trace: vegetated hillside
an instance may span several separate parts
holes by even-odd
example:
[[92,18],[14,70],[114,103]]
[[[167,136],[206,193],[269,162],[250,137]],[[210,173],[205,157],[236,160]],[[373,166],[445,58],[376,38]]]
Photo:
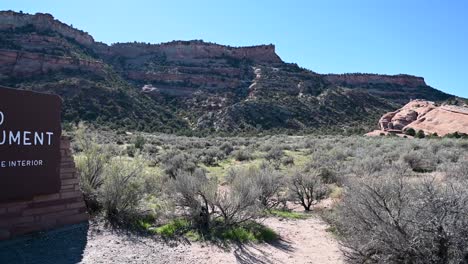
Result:
[[109,46],[95,41],[90,35],[56,20],[49,14],[30,15],[6,11],[0,13],[0,84],[16,88],[57,93],[65,99],[64,119],[67,123],[82,120],[105,126],[150,131],[193,133],[212,131],[236,132],[281,131],[346,131],[358,132],[372,128],[383,113],[396,109],[414,98],[436,101],[444,101],[454,97],[426,85],[422,78],[405,75],[389,76],[368,74],[322,75],[282,61],[276,53],[273,44],[249,47],[232,47],[198,41],[175,41],[157,45],[142,43],[118,43]]

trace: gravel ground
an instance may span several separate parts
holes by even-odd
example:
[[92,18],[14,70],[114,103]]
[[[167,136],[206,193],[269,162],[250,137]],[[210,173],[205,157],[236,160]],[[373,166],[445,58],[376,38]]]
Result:
[[0,242],[0,263],[17,264],[15,263],[33,264],[108,263],[188,263],[192,264],[201,263],[318,263],[322,264],[333,263],[343,263],[342,256],[337,243],[325,230],[327,226],[319,219],[312,217],[301,220],[284,220],[276,218],[267,218],[264,223],[280,234],[281,240],[272,244],[232,245],[227,248],[207,243],[191,243],[187,241],[172,241],[166,242],[157,240],[107,228],[101,223],[93,222],[89,225],[77,225],[68,228],[4,242]]

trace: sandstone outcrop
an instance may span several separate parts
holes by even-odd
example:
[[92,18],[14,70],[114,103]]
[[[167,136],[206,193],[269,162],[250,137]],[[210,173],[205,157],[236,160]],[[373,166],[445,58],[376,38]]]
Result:
[[0,30],[5,30],[19,28],[31,25],[40,30],[49,30],[53,29],[55,31],[66,37],[71,38],[81,44],[91,46],[94,42],[94,38],[85,32],[74,28],[55,19],[51,14],[37,13],[34,15],[18,13],[11,11],[0,11]]
[[402,134],[407,130],[411,128],[417,131],[422,130],[427,135],[436,133],[437,135],[442,136],[456,132],[468,134],[468,107],[464,106],[442,105],[437,105],[436,103],[424,100],[413,100],[397,111],[386,113],[379,121],[380,130],[376,130],[367,135],[377,135],[390,133]]
[[38,53],[21,51],[3,50],[0,49],[0,75],[12,77],[29,77],[37,75],[44,74],[54,71],[63,70],[71,70],[88,71],[97,74],[104,74],[103,69],[104,66],[102,62],[91,60],[78,59],[64,56],[56,56]]

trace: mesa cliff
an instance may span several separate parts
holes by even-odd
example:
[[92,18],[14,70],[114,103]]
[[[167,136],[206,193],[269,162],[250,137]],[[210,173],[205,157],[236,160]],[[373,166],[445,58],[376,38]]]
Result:
[[39,13],[34,15],[5,11],[0,11],[0,84],[20,89],[27,89],[60,94],[65,100],[64,116],[65,122],[77,122],[83,120],[109,126],[121,125],[131,129],[154,131],[184,131],[189,134],[195,131],[248,131],[281,130],[295,131],[340,130],[360,131],[370,129],[382,114],[402,106],[411,99],[420,98],[431,101],[442,102],[453,97],[427,85],[423,78],[409,75],[347,74],[321,74],[302,68],[295,64],[283,62],[272,44],[246,47],[233,47],[196,40],[151,44],[139,42],[107,44],[95,41],[91,35],[55,19],[52,15]]

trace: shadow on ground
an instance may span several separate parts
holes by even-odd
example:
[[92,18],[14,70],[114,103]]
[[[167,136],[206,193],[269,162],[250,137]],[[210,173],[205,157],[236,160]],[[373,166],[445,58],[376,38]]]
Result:
[[[262,250],[256,245],[250,245],[248,246],[240,245],[234,252],[237,262],[241,264],[267,264],[276,263],[276,261],[272,259],[270,253],[266,252]],[[280,239],[281,240],[267,243],[277,249],[285,252],[290,253],[294,252],[294,249],[288,241]]]
[[88,224],[80,224],[52,231],[40,233],[19,238],[12,240],[0,242],[0,263],[17,264],[70,264],[79,263],[82,259],[84,250],[87,242]]

